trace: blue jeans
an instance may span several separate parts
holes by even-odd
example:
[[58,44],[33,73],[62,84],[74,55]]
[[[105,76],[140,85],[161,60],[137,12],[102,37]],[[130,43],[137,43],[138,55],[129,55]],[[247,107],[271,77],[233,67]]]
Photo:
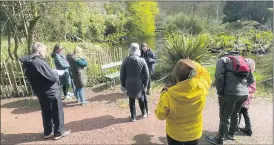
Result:
[[76,97],[78,101],[79,99],[82,103],[85,102],[84,95],[84,88],[77,88],[76,86],[76,92],[75,90],[76,93]]

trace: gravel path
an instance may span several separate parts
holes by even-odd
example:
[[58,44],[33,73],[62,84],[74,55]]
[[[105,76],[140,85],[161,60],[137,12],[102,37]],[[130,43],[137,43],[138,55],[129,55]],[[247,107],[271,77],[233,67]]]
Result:
[[[34,96],[28,99],[30,103],[34,107],[21,107],[26,101],[23,99],[10,99],[1,101],[1,144],[166,144],[165,129],[165,122],[157,120],[154,114],[154,110],[160,94],[156,92],[152,93],[154,95],[149,98],[150,102],[150,114],[149,118],[143,119],[139,118],[136,122],[128,122],[129,110],[127,107],[127,97],[117,89],[115,90],[106,90],[102,92],[96,92],[91,89],[86,89],[86,95],[88,98],[89,104],[85,106],[73,103],[74,100],[70,101],[64,101],[65,123],[65,128],[73,130],[72,131],[71,135],[60,140],[55,141],[51,139],[45,141],[42,137],[42,125],[41,112],[38,106],[37,109],[37,101]],[[254,133],[252,137],[244,136],[243,134],[239,133],[235,141],[228,141],[224,144],[273,144],[273,102],[260,97],[256,97],[253,102],[250,109]],[[212,94],[208,97],[204,113],[204,135],[215,135],[219,125],[218,118],[218,110],[217,99]],[[208,144],[202,136],[201,144]],[[136,112],[140,114],[139,108]]]

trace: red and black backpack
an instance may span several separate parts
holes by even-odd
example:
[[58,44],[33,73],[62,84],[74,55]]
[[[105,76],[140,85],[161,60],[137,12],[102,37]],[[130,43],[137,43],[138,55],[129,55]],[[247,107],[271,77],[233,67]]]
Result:
[[238,55],[234,56],[236,55],[230,55],[226,57],[230,58],[233,64],[233,68],[234,70],[232,71],[235,76],[242,77],[247,77],[250,72],[250,70],[249,66],[246,61],[244,57]]

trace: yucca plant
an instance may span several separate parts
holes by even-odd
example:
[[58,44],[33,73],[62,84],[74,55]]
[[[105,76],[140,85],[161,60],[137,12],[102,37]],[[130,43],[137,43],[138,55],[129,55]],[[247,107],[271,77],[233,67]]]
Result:
[[165,42],[165,46],[162,50],[160,66],[161,67],[164,74],[165,74],[164,77],[167,77],[171,75],[173,69],[177,62],[181,59],[186,59],[188,58],[195,61],[200,62],[201,62],[209,58],[208,47],[210,43],[210,35],[206,34],[200,35],[188,35],[184,36],[179,34],[171,34],[166,37]]

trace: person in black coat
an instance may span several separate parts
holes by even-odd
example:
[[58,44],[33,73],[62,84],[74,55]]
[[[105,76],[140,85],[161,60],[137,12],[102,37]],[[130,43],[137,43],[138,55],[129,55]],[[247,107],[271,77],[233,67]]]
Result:
[[144,58],[147,64],[149,71],[149,82],[146,94],[150,95],[148,94],[150,94],[151,82],[151,75],[153,75],[155,68],[155,66],[157,58],[156,56],[149,47],[146,43],[142,43],[141,48],[141,57]]
[[139,104],[141,112],[142,112],[142,117],[147,118],[148,116],[148,112],[146,103],[145,96],[144,92],[146,91],[148,85],[149,77],[149,71],[146,63],[144,59],[140,57],[140,49],[138,43],[132,43],[129,49],[129,56],[124,59],[121,66],[120,73],[121,89],[126,92],[126,93],[129,98],[130,113],[131,112],[130,120],[134,122],[136,121],[135,99],[138,99]]
[[71,131],[64,131],[64,114],[62,102],[61,97],[61,93],[59,87],[59,81],[57,72],[53,71],[49,64],[44,60],[46,53],[46,47],[43,43],[36,42],[32,47],[33,54],[20,58],[19,61],[23,63],[23,68],[26,76],[33,90],[39,101],[42,112],[43,125],[44,129],[44,138],[47,139],[51,137],[54,133],[54,139],[59,139],[62,137],[69,135]]

